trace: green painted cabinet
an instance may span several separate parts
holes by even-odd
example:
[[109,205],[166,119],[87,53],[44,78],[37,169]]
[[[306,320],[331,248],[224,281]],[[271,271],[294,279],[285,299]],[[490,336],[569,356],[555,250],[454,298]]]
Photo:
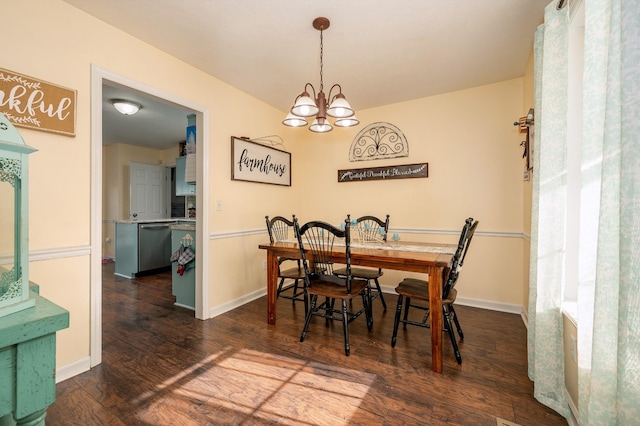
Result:
[[[175,305],[195,310],[195,259],[192,263],[188,264],[186,269],[181,273],[178,271],[179,262],[172,263],[172,292],[176,299]],[[171,240],[172,254],[182,247],[184,248],[188,247],[195,249],[195,225],[172,225]]]
[[138,265],[138,223],[124,223],[116,222],[116,239],[115,262],[115,270],[113,274],[127,278],[134,278],[136,273],[139,272]]
[[45,425],[46,408],[55,401],[56,331],[69,327],[69,313],[64,309],[31,291],[30,296],[34,301],[34,307],[0,318],[0,425],[26,424],[31,425]]
[[187,182],[185,180],[186,160],[186,156],[176,158],[176,177],[175,182],[176,192],[176,196],[181,196],[196,195],[196,184]]

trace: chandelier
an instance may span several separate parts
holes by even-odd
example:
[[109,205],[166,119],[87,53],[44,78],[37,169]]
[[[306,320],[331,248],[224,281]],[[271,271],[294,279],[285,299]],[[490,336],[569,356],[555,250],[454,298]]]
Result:
[[[303,92],[295,98],[294,105],[282,123],[291,127],[302,127],[308,124],[307,118],[316,116],[309,128],[312,132],[323,133],[331,131],[333,127],[326,117],[329,116],[335,118],[334,125],[340,127],[350,127],[359,124],[354,111],[349,104],[342,93],[340,84],[334,84],[329,91],[328,98],[323,91],[323,31],[330,27],[330,22],[327,18],[319,17],[313,20],[313,27],[320,32],[320,82],[319,91],[316,96],[316,90],[311,83],[306,83]],[[313,94],[313,99],[307,89],[308,87]],[[338,92],[332,96],[334,89]]]

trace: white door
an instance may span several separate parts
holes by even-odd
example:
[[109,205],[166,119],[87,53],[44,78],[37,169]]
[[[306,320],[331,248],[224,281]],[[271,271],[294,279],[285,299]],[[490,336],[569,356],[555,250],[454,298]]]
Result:
[[166,167],[134,162],[130,162],[130,219],[139,221],[144,220],[162,219],[167,218],[166,204],[165,200],[167,183]]

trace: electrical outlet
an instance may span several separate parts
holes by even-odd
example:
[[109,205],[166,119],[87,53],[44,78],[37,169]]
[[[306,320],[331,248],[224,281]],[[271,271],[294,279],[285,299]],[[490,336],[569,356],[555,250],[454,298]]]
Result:
[[265,259],[263,262],[263,270],[266,270],[267,268],[267,262]]

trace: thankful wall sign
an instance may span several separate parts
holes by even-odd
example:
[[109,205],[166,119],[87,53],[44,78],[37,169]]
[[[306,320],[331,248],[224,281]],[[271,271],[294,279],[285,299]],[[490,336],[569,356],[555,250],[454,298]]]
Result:
[[7,70],[0,68],[0,112],[15,126],[23,127],[71,136],[75,136],[76,110],[76,101],[77,91],[60,86]]
[[381,167],[338,170],[338,182],[351,182],[358,181],[381,180],[403,179],[412,178],[428,178],[428,163],[420,163],[416,164],[398,165]]

